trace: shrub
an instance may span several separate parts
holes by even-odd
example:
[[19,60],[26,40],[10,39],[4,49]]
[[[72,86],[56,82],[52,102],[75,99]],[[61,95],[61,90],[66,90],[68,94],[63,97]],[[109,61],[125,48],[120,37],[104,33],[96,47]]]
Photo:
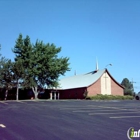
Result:
[[91,96],[87,96],[86,99],[95,100],[130,100],[134,99],[134,97],[129,95],[124,96],[118,95],[107,95],[97,94],[99,95]]

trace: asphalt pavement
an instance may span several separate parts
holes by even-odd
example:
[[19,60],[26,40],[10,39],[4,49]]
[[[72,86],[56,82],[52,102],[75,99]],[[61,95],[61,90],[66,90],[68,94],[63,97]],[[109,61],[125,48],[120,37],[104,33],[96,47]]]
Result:
[[[44,100],[32,100],[28,101],[26,100],[24,101],[0,101],[0,140],[128,140],[127,133],[128,129],[132,127],[136,130],[140,130],[140,102],[135,100],[131,101],[101,101],[79,100],[58,100],[54,101]],[[132,139],[135,140],[135,138]]]

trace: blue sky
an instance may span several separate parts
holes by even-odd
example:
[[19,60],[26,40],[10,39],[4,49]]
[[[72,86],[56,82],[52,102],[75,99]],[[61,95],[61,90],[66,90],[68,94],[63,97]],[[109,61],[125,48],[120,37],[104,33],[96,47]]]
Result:
[[29,0],[0,0],[0,43],[2,47],[1,51],[2,55],[13,60],[14,60],[14,55],[11,51],[15,44],[15,41],[20,33],[22,33],[24,37],[29,34],[32,43],[35,43],[36,39],[43,40],[44,43],[54,43],[57,47],[62,46],[62,51],[60,55],[65,56],[70,58],[70,65],[71,71],[67,72],[64,76],[73,76],[76,69],[77,74],[85,73],[90,71],[95,70],[95,66],[96,58],[97,57],[99,64],[99,69],[105,68],[107,64],[111,63],[113,65],[107,67],[112,76],[119,82],[121,83],[124,77],[135,82],[134,86],[136,92],[140,91],[140,64],[139,66],[140,51],[140,0],[81,0],[33,0],[35,1]]

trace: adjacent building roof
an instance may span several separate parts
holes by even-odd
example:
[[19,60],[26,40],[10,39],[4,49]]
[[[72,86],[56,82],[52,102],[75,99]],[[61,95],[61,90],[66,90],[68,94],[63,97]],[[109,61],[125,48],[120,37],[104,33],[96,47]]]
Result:
[[61,85],[59,85],[60,87],[58,88],[63,89],[70,89],[74,88],[87,87],[96,82],[103,74],[106,70],[107,69],[102,69],[104,70],[93,71],[85,74],[77,75],[61,79],[59,83]]

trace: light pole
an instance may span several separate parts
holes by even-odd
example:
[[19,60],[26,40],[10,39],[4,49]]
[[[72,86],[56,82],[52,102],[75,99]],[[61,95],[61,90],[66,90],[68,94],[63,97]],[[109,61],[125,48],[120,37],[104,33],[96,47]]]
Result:
[[112,66],[111,62],[110,64],[108,64],[104,67],[111,66]]

